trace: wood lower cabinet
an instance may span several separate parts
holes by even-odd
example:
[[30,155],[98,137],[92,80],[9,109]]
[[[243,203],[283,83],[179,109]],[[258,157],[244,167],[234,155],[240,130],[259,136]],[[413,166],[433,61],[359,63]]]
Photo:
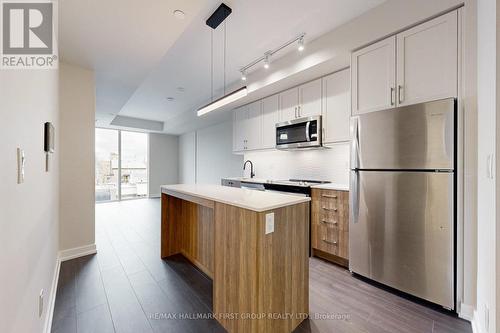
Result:
[[348,191],[343,191],[319,189],[312,189],[311,239],[312,253],[316,256],[326,259],[347,267],[349,255],[348,251],[349,247],[349,195]]

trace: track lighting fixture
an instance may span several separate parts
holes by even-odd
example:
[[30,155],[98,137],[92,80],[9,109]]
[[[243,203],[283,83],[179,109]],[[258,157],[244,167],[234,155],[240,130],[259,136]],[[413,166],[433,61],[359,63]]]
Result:
[[304,36],[303,36],[299,38],[298,43],[298,51],[303,51],[304,49]]
[[270,67],[270,53],[266,53],[265,55],[264,62],[264,68],[267,69]]
[[249,69],[253,67],[259,63],[263,62],[263,67],[267,70],[270,66],[271,57],[276,53],[280,51],[290,45],[296,42],[298,43],[298,47],[297,47],[299,51],[303,51],[305,47],[304,46],[304,39],[305,33],[301,33],[301,34],[278,47],[276,49],[267,51],[264,55],[256,59],[240,69],[241,74],[241,78],[244,82],[246,79],[246,74]]

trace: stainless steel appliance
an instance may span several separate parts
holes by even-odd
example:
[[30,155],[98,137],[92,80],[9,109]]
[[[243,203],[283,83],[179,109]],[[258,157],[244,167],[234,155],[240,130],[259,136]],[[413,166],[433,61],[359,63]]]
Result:
[[454,283],[455,279],[454,245],[455,215],[455,125],[456,103],[453,98],[360,115],[352,118],[350,216],[349,232],[350,252],[349,265],[351,271],[407,293],[440,305],[448,309],[455,309]]
[[276,124],[276,148],[279,149],[313,148],[322,146],[322,137],[321,132],[322,128],[321,121],[321,116],[315,116],[313,117],[307,117],[279,123]]
[[295,179],[283,180],[259,180],[251,178],[223,178],[221,181],[221,185],[226,186],[243,188],[256,190],[277,192],[290,195],[291,194],[310,196],[311,194],[311,186],[319,184],[330,183],[329,181]]

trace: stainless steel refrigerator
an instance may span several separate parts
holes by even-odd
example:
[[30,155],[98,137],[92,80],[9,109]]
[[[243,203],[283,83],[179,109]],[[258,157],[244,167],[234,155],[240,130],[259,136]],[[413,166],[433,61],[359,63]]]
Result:
[[456,103],[453,98],[359,115],[352,118],[351,127],[351,175],[349,238],[349,267],[352,272],[450,309],[455,309],[454,235],[455,223],[455,125]]

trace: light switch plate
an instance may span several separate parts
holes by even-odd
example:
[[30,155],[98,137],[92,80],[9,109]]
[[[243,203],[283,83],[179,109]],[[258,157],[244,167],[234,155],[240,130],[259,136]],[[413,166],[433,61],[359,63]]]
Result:
[[270,233],[274,232],[274,213],[269,213],[265,215],[266,219],[266,228],[265,233],[266,235]]
[[24,150],[20,148],[17,148],[17,183],[20,184],[24,182],[25,158]]

